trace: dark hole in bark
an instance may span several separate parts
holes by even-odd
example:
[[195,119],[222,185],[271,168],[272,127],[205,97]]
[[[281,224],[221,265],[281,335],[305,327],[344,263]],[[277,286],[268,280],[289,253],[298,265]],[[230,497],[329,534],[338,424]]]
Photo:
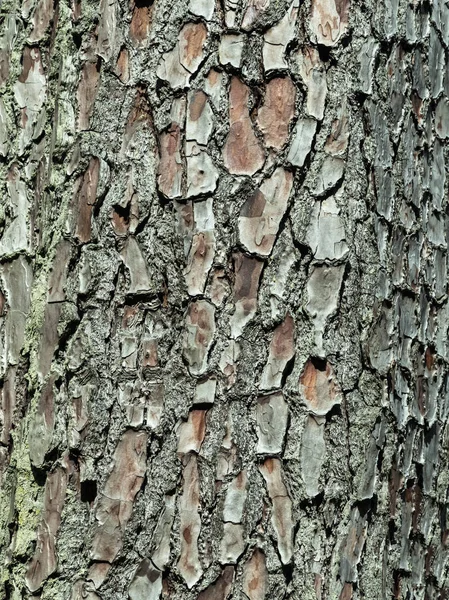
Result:
[[325,372],[327,363],[326,359],[324,359],[317,357],[313,357],[312,356],[311,361],[313,365],[316,370]]
[[97,484],[95,480],[85,480],[81,482],[81,502],[87,502],[91,503],[95,500],[97,493]]
[[140,8],[151,7],[153,4],[153,0],[134,0],[134,4],[136,8]]
[[129,224],[130,214],[130,204],[128,204],[128,205],[124,207],[119,205],[114,205],[114,208],[113,206],[115,212],[124,222],[127,226]]
[[330,47],[323,45],[319,44],[321,45],[318,45],[318,50],[320,58],[322,62],[326,62],[329,61],[331,49]]
[[82,41],[82,37],[81,33],[77,32],[73,32],[72,35],[73,41],[77,49],[78,49],[81,47]]
[[288,564],[286,565],[282,565],[282,568],[287,585],[292,581],[293,573],[293,564]]

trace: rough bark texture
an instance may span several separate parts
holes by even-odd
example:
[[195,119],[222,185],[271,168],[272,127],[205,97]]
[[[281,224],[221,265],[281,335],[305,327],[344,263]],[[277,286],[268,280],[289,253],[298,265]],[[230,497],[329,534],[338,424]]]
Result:
[[449,374],[447,272],[447,140],[449,136],[449,8],[443,0],[100,0],[2,0],[0,42],[0,474],[0,598],[175,600],[319,600],[400,599],[443,600],[449,597],[447,550]]

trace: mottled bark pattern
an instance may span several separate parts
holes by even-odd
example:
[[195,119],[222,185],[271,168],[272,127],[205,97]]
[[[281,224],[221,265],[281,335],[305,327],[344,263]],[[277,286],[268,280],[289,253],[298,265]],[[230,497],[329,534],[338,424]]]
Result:
[[447,275],[449,92],[449,8],[443,0],[105,0],[4,0],[0,8],[0,577],[0,599],[85,600],[388,600],[441,600],[448,598],[449,372]]

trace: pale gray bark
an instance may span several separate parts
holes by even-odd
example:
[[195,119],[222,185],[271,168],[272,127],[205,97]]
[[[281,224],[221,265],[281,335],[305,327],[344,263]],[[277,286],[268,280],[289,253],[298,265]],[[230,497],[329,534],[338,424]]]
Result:
[[0,8],[0,399],[0,532],[1,598],[175,600],[324,600],[399,599],[442,600],[448,597],[448,350],[446,141],[449,136],[449,8],[443,1],[351,0],[71,0],[4,0]]

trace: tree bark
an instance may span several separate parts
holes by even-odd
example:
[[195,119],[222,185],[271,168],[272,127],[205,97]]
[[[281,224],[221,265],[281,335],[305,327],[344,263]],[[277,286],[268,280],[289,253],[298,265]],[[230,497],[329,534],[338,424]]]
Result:
[[447,163],[449,128],[449,7],[441,0],[305,0],[70,0],[4,0],[1,7],[0,70],[0,391],[0,554],[2,599],[261,600],[448,599],[448,434]]

